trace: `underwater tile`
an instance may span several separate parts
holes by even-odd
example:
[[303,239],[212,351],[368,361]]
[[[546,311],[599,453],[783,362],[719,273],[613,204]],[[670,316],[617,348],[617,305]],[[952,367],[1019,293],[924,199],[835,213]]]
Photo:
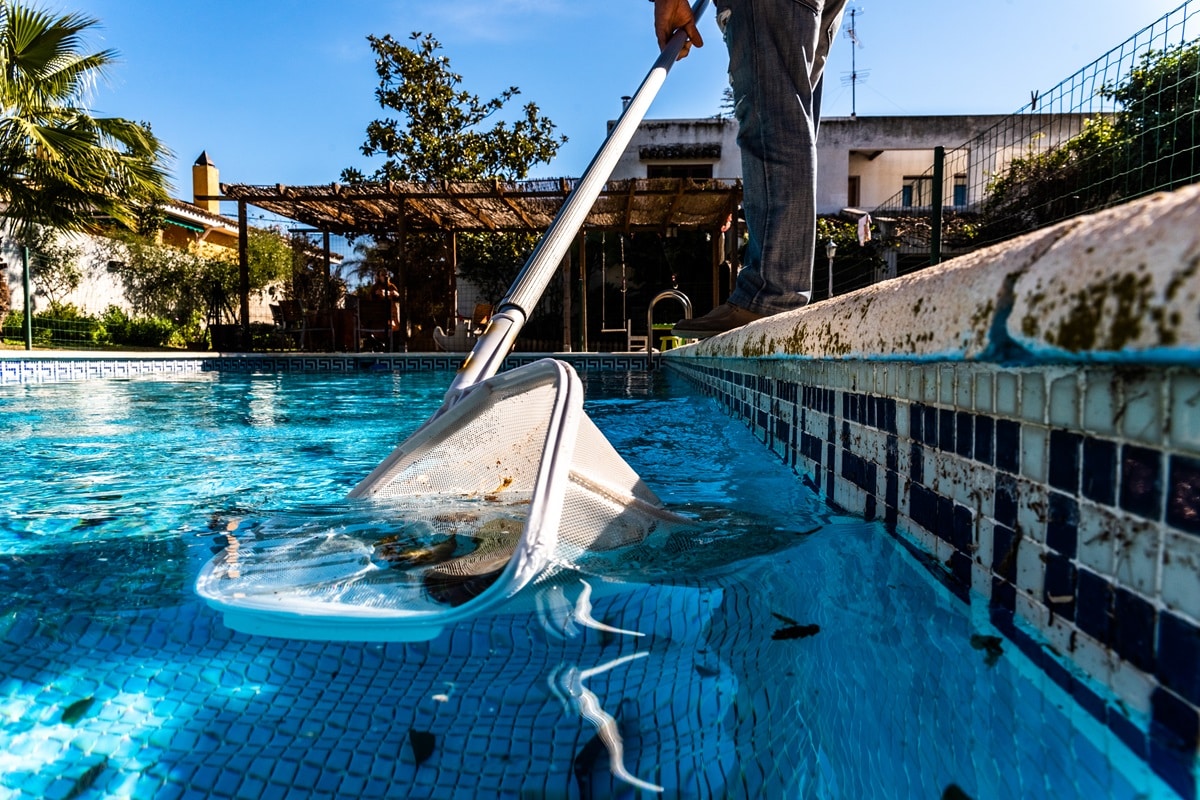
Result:
[[1200,375],[1177,373],[1170,376],[1170,393],[1169,397],[1170,409],[1170,440],[1174,446],[1200,455]]
[[1048,462],[1047,453],[1049,433],[1046,428],[1030,424],[1024,424],[1021,429],[1021,474],[1038,483],[1047,483]]
[[1179,455],[1171,455],[1169,462],[1169,470],[1167,487],[1166,522],[1173,527],[1191,534],[1200,535],[1200,459]]
[[1112,435],[1116,433],[1115,423],[1117,398],[1116,393],[1120,391],[1119,385],[1114,379],[1113,371],[1109,369],[1091,369],[1084,373],[1085,384],[1083,406],[1083,426],[1086,431],[1099,435]]
[[1107,579],[1087,569],[1080,569],[1077,573],[1077,586],[1076,623],[1079,628],[1099,643],[1106,646],[1111,643],[1113,604],[1113,586]]
[[989,368],[979,368],[974,374],[974,408],[977,412],[990,413],[995,409],[994,395],[995,373]]
[[1128,520],[1115,537],[1114,556],[1114,576],[1118,583],[1147,597],[1154,597],[1157,593],[1162,531],[1160,526],[1139,520]]
[[995,379],[995,410],[1000,414],[1014,417],[1018,416],[1018,396],[1019,382],[1017,374],[1005,371],[997,373]]
[[1159,451],[1124,443],[1121,450],[1120,507],[1145,518],[1156,521],[1162,518],[1163,484],[1162,480],[1163,464],[1163,454]]
[[1079,491],[1080,475],[1080,452],[1082,439],[1080,435],[1065,430],[1055,429],[1050,431],[1048,481],[1051,486],[1072,495]]
[[1121,429],[1125,436],[1133,440],[1151,445],[1161,445],[1163,440],[1163,388],[1161,379],[1153,373],[1147,372],[1139,376],[1139,380],[1127,382],[1124,387],[1124,404],[1121,419]]
[[1118,586],[1114,592],[1114,604],[1112,638],[1113,647],[1122,658],[1145,672],[1153,672],[1155,659],[1154,650],[1154,639],[1156,628],[1156,612],[1154,606],[1143,597],[1125,588]]
[[1065,375],[1051,378],[1049,398],[1048,423],[1052,426],[1064,428],[1075,429],[1079,427],[1079,396],[1079,377],[1077,371],[1072,370]]
[[1028,370],[1021,373],[1020,404],[1019,416],[1024,420],[1042,424],[1047,424],[1045,379],[1042,373],[1037,371]]
[[1156,674],[1163,685],[1175,692],[1195,706],[1200,706],[1200,629],[1192,622],[1172,613],[1164,611],[1159,616]]
[[1116,504],[1116,477],[1117,447],[1115,442],[1087,437],[1083,439],[1082,452],[1082,495],[1099,503],[1111,506]]
[[1079,564],[1088,567],[1094,572],[1107,575],[1111,574],[1113,567],[1115,536],[1125,520],[1118,520],[1109,510],[1087,503],[1081,503],[1079,509],[1078,542],[1076,556]]
[[1167,556],[1163,559],[1162,574],[1161,598],[1168,608],[1189,616],[1194,619],[1200,619],[1200,537],[1167,530],[1164,534],[1164,549]]

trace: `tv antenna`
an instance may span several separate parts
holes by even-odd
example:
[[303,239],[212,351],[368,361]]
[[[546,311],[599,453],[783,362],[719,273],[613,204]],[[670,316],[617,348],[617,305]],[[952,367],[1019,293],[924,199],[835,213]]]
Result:
[[870,70],[858,71],[856,65],[856,50],[864,46],[858,36],[856,22],[857,16],[865,13],[864,9],[857,7],[850,7],[848,11],[850,18],[850,23],[845,33],[846,37],[851,40],[852,71],[848,74],[843,74],[843,85],[850,84],[852,92],[852,109],[851,118],[856,117],[856,88],[859,81],[865,81],[870,74]]

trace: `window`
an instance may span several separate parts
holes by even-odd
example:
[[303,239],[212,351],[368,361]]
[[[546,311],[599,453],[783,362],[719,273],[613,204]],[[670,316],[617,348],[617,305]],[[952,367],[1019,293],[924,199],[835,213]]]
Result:
[[709,179],[713,178],[713,164],[647,164],[647,178],[676,178]]
[[968,202],[967,183],[967,176],[961,173],[954,176],[953,199],[953,205],[956,207],[966,207]]
[[927,207],[931,205],[932,199],[932,176],[905,176],[902,191],[902,198],[901,203],[903,207]]
[[860,176],[854,175],[848,176],[847,199],[847,206],[853,208],[857,208],[860,203],[860,188],[861,180]]

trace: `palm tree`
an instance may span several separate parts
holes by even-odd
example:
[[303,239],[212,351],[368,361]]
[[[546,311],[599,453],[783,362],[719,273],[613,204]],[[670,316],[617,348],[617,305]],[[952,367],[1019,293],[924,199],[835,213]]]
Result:
[[166,201],[166,174],[161,164],[169,154],[146,125],[119,118],[94,118],[83,106],[86,93],[114,61],[115,51],[84,52],[82,35],[98,21],[79,14],[58,16],[8,0],[0,1],[0,212],[17,238],[29,241],[34,225],[65,231],[94,231],[105,217],[131,229],[137,226],[139,211]]

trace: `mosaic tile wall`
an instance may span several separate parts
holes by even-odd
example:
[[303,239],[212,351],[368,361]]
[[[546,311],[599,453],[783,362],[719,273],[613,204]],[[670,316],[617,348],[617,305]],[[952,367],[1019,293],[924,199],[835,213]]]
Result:
[[[41,356],[0,357],[0,385],[74,381],[102,378],[128,378],[147,375],[196,373],[209,371],[230,372],[350,372],[362,370],[383,370],[405,372],[456,370],[463,361],[464,354],[405,354],[231,355],[201,354],[171,358],[136,356]],[[555,358],[571,363],[577,371],[600,370],[641,370],[647,367],[646,355],[581,354],[554,354]],[[506,359],[503,366],[507,369],[548,357],[539,353],[515,353]]]
[[879,521],[927,563],[962,600],[984,597],[991,621],[1096,719],[1109,727],[1185,798],[1197,795],[1197,751],[1200,733],[1200,370],[1184,369],[1042,367],[1008,368],[987,364],[691,359],[666,359],[752,429],[757,437],[834,505]]

